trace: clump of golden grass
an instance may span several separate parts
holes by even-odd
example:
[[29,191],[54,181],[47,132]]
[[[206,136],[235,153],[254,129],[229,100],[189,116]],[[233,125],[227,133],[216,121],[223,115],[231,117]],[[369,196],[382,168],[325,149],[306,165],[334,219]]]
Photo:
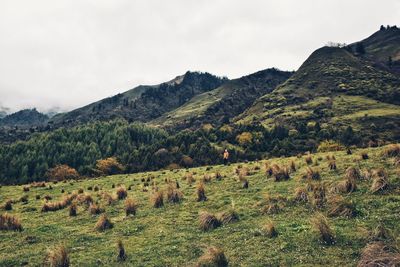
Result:
[[352,153],[351,149],[349,148],[347,148],[346,153],[347,155],[351,155]]
[[249,171],[248,167],[241,167],[239,172],[238,175],[240,175],[244,177],[249,175]]
[[264,214],[275,214],[279,212],[283,209],[284,205],[285,201],[286,203],[286,198],[282,197],[284,196],[278,195],[272,196],[268,194],[267,194],[264,196],[266,204],[263,207],[261,211]]
[[222,178],[222,176],[220,172],[216,172],[215,175],[216,180],[221,180]]
[[24,186],[23,188],[23,192],[29,192],[30,191],[30,187],[28,186]]
[[159,208],[163,207],[164,203],[164,196],[162,191],[156,191],[151,195],[150,200],[151,203],[154,208]]
[[294,196],[294,200],[297,202],[304,202],[304,203],[308,202],[308,194],[306,189],[301,187],[297,187],[295,190]]
[[205,252],[198,260],[196,266],[197,267],[210,267],[210,266],[227,267],[228,265],[228,261],[225,255],[223,250],[215,247],[209,247]]
[[312,167],[307,167],[306,172],[306,177],[311,180],[320,180],[321,177],[320,176],[319,170],[311,168]]
[[382,242],[374,242],[367,245],[362,251],[360,260],[357,266],[361,267],[362,266],[400,266],[400,253],[396,252],[391,252],[391,249]]
[[51,250],[48,250],[45,260],[45,266],[56,267],[68,267],[70,266],[70,262],[67,250],[66,249],[63,245],[60,245]]
[[203,183],[199,183],[196,190],[197,194],[197,200],[198,202],[202,201],[206,201],[207,199],[205,192],[205,188]]
[[384,149],[382,153],[382,156],[389,157],[399,157],[400,155],[400,144],[391,144],[384,148]]
[[77,195],[75,193],[73,194],[65,196],[61,201],[59,201],[51,203],[48,202],[44,203],[41,210],[42,212],[55,211],[66,208],[67,206],[71,204],[72,201],[76,198],[77,198]]
[[118,252],[117,261],[125,261],[127,257],[126,254],[124,246],[121,240],[118,240],[117,242],[117,246]]
[[211,176],[208,174],[204,174],[203,177],[202,181],[205,183],[207,183],[211,182]]
[[292,159],[290,163],[290,168],[291,172],[295,172],[296,170],[296,165],[294,161]]
[[332,170],[336,170],[337,168],[336,161],[334,160],[330,160],[328,164],[329,169]]
[[216,215],[217,218],[220,223],[225,224],[233,223],[239,221],[239,215],[233,210],[227,210],[229,211],[224,211],[217,214]]
[[30,187],[34,188],[41,187],[46,187],[46,183],[44,182],[34,182],[30,184]]
[[185,178],[188,184],[189,185],[193,184],[195,181],[193,174],[194,173],[187,173],[185,176]]
[[95,229],[98,231],[106,231],[104,230],[109,229],[113,228],[113,223],[108,219],[107,215],[103,213],[99,218],[95,226]]
[[126,198],[128,194],[126,188],[122,186],[121,186],[117,188],[116,194],[118,199],[121,200]]
[[125,201],[125,210],[126,216],[132,215],[136,215],[138,205],[137,204],[135,200],[131,198],[127,198]]
[[313,198],[312,201],[313,206],[318,209],[322,208],[325,205],[326,201],[326,188],[324,184],[320,183],[312,185]]
[[326,158],[327,161],[336,160],[336,159],[334,155],[327,155]]
[[246,189],[249,187],[249,183],[247,179],[244,178],[242,182],[242,186],[245,190]]
[[354,203],[350,200],[347,200],[340,196],[334,196],[329,199],[328,204],[329,208],[328,211],[328,216],[332,217],[336,217],[340,216],[348,218],[352,218],[352,217],[356,216],[356,211]]
[[384,169],[377,169],[372,171],[372,184],[370,189],[372,193],[375,193],[380,192],[385,190],[389,187],[388,176]]
[[171,203],[178,203],[182,201],[183,196],[182,192],[170,185],[167,190],[167,200]]
[[8,211],[12,210],[12,206],[13,202],[12,200],[8,200],[4,203],[3,208],[4,210]]
[[361,159],[366,160],[369,158],[368,153],[364,152],[362,152],[361,155]]
[[22,232],[23,228],[20,221],[16,216],[7,214],[8,213],[5,213],[0,215],[0,230],[18,231]]
[[75,202],[73,203],[69,206],[69,216],[77,216],[77,205]]
[[[269,166],[269,164],[266,168],[266,173],[268,177],[271,177],[273,174],[273,170],[272,166]],[[267,166],[267,163],[266,164]]]
[[102,192],[101,197],[102,195],[103,200],[109,205],[113,204],[116,200],[112,195],[107,192]]
[[100,214],[104,212],[104,209],[103,209],[98,205],[95,203],[90,203],[88,210],[91,215],[96,215]]
[[311,223],[316,231],[319,233],[320,238],[325,244],[330,245],[335,243],[335,239],[334,234],[331,228],[330,227],[326,217],[319,213],[318,213],[311,219]]
[[354,167],[350,167],[346,169],[345,173],[345,177],[348,178],[358,180],[360,180],[362,177],[359,169]]
[[28,203],[28,197],[29,196],[25,195],[23,196],[18,200],[23,203]]
[[344,180],[339,182],[336,186],[336,191],[342,193],[349,193],[353,192],[357,190],[357,186],[356,179],[351,177],[346,177]]
[[221,223],[215,215],[205,211],[201,211],[199,215],[199,225],[201,230],[206,231],[214,229],[220,226],[221,224]]
[[287,167],[281,167],[275,164],[272,167],[274,177],[276,182],[289,180],[290,179],[289,170]]
[[92,203],[94,202],[92,196],[88,193],[83,193],[85,194],[81,194],[77,196],[77,198],[78,202],[79,202],[88,206]]
[[306,154],[305,161],[307,165],[311,165],[313,162],[312,156],[309,154],[307,156]]
[[277,236],[278,234],[278,233],[274,224],[271,220],[270,222],[266,223],[262,228],[262,231],[267,237],[272,238]]

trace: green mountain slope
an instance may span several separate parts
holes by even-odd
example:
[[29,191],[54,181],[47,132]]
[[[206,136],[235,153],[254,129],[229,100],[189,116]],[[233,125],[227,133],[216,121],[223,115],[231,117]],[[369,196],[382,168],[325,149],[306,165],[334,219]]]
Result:
[[210,123],[215,125],[219,125],[227,122],[242,112],[251,105],[259,97],[268,92],[270,92],[278,85],[282,83],[290,77],[292,73],[273,69],[268,69],[246,76],[232,80],[213,90],[196,96],[185,104],[174,110],[165,114],[151,122],[152,125],[167,127],[181,128],[190,127],[197,127],[205,123]]
[[168,82],[153,86],[139,86],[124,93],[113,96],[88,105],[64,114],[57,115],[51,120],[51,124],[55,126],[72,125],[84,123],[91,121],[103,120],[102,121],[119,118],[123,118],[129,121],[138,121],[145,122],[158,117],[165,113],[178,107],[189,101],[192,97],[204,92],[209,91],[223,84],[227,79],[217,77],[208,73],[188,72],[183,75],[176,78]]
[[44,125],[46,124],[48,119],[49,119],[48,116],[39,112],[35,109],[25,109],[5,116],[4,118],[0,119],[0,127],[27,127]]
[[[397,44],[400,31],[396,30],[386,30],[387,32],[379,32],[364,40],[366,47],[365,52],[362,56],[355,54],[350,47],[324,47],[317,50],[307,59],[293,76],[272,92],[263,96],[256,101],[254,105],[236,118],[237,123],[250,123],[254,121],[260,121],[265,125],[270,126],[277,123],[294,124],[301,122],[306,123],[318,121],[323,124],[346,125],[370,131],[373,124],[381,131],[390,135],[399,136],[400,118],[400,77],[394,73],[374,64],[371,58],[379,58],[383,55],[397,54],[400,48]],[[377,47],[382,47],[381,51]]]

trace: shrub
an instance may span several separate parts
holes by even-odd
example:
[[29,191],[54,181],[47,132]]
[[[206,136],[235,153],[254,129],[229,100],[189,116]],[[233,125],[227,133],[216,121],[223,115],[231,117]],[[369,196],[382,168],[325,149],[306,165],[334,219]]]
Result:
[[214,229],[220,226],[221,224],[219,220],[218,220],[216,216],[208,212],[202,211],[204,212],[200,212],[199,217],[199,221],[200,229],[203,229],[201,230],[206,231]]
[[20,221],[16,216],[7,214],[8,213],[5,213],[0,215],[0,230],[18,231],[22,232],[23,228]]
[[79,174],[74,168],[70,167],[67,165],[57,165],[57,166],[48,170],[45,175],[50,181],[61,181],[71,179],[75,179],[79,178]]
[[183,196],[182,192],[170,185],[167,190],[167,198],[170,203],[178,203],[182,200]]
[[106,214],[102,214],[99,218],[95,226],[95,229],[98,231],[106,231],[104,230],[109,229],[113,228],[113,224],[108,218]]
[[221,212],[216,215],[217,218],[220,223],[225,224],[233,223],[239,221],[239,215],[233,210],[229,210],[227,211]]
[[210,266],[227,267],[228,265],[228,261],[224,253],[221,249],[214,247],[209,247],[205,252],[198,260],[196,266],[197,267],[210,267]]
[[277,236],[278,234],[278,233],[273,222],[269,222],[267,223],[262,227],[262,231],[267,237],[272,238]]
[[197,200],[198,202],[202,201],[206,201],[207,199],[205,192],[204,184],[203,183],[199,183],[196,190],[197,192]]
[[125,261],[127,257],[126,254],[124,246],[121,240],[118,240],[117,245],[118,252],[117,261]]
[[128,194],[126,188],[122,186],[121,186],[117,188],[116,194],[118,199],[121,200],[126,198]]
[[76,203],[72,203],[69,207],[69,216],[77,216],[77,205]]
[[335,242],[335,238],[333,232],[330,227],[326,217],[319,213],[314,216],[311,220],[311,222],[314,228],[319,234],[321,241],[328,245],[334,244]]
[[325,140],[320,143],[317,149],[318,152],[324,152],[337,151],[344,150],[344,146],[341,144],[335,141],[331,140]]
[[391,144],[387,146],[386,146],[382,153],[383,156],[388,157],[399,157],[400,155],[400,144]]
[[150,198],[151,203],[154,208],[159,208],[163,207],[164,203],[163,197],[164,199],[163,192],[161,191],[157,191],[153,193]]
[[136,215],[137,209],[137,205],[136,201],[131,198],[129,198],[125,200],[125,210],[126,216],[132,215]]
[[400,254],[396,252],[391,252],[391,249],[382,242],[374,242],[367,245],[362,251],[360,260],[357,266],[400,266]]
[[340,216],[350,218],[356,216],[356,211],[354,203],[350,200],[345,200],[343,197],[339,196],[335,196],[330,199],[329,198],[328,206],[329,204],[328,216],[332,217],[336,217]]
[[372,182],[371,189],[370,189],[372,193],[375,193],[386,190],[389,186],[388,180],[388,176],[386,172],[382,169],[376,169],[378,170],[373,170],[372,175]]
[[99,175],[111,175],[120,173],[124,171],[124,166],[118,162],[118,161],[115,157],[112,157],[104,159],[98,160],[97,159],[96,166],[96,170]]
[[45,260],[45,266],[56,267],[66,267],[70,266],[70,262],[67,250],[66,249],[63,245],[60,245],[51,250],[48,251]]

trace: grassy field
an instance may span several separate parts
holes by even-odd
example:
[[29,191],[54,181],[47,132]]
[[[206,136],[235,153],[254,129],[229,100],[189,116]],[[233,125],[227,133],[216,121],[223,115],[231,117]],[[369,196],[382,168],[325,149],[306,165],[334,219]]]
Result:
[[[45,187],[30,187],[26,193],[22,186],[1,186],[0,191],[0,205],[11,199],[15,202],[7,213],[19,217],[24,231],[0,231],[0,266],[41,266],[48,250],[62,244],[67,248],[72,266],[194,266],[207,247],[214,246],[223,249],[230,266],[307,266],[316,265],[339,266],[356,266],[362,249],[376,237],[375,229],[381,224],[391,233],[382,240],[389,246],[399,249],[400,217],[400,169],[394,165],[394,158],[381,156],[385,147],[354,150],[352,155],[347,155],[345,151],[311,154],[313,163],[309,165],[304,161],[308,157],[277,158],[256,162],[186,169],[111,176],[94,179],[53,183],[47,183]],[[77,217],[70,217],[68,207],[57,211],[41,212],[45,195],[52,196],[50,203],[60,200],[66,195],[80,189],[89,195],[101,206],[115,226],[100,233],[94,227],[100,215],[90,215],[85,204],[78,204]],[[233,210],[239,215],[239,221],[223,225],[213,230],[204,231],[199,228],[199,211],[215,213]],[[169,180],[174,186],[178,180],[183,197],[182,202],[173,204],[164,199],[164,207],[154,208],[149,201],[154,184],[165,193]],[[139,207],[135,216],[125,216],[124,200],[116,200],[110,206],[102,196],[103,191],[115,195],[119,184],[128,188],[128,197],[137,201]],[[311,221],[318,211],[326,215],[335,239],[334,244],[328,245],[321,240]],[[364,179],[356,179],[357,190],[350,193],[338,193],[334,188],[343,180],[347,167],[354,167],[360,170]],[[339,194],[346,200],[352,200],[355,217],[329,216],[333,199]],[[383,168],[388,174],[389,188],[373,194],[370,189],[374,179],[366,177],[371,169]],[[292,160],[296,166],[296,171],[290,171],[290,179],[278,182],[266,174],[267,167],[277,163],[281,167],[290,165]],[[197,202],[196,186],[206,175],[212,176],[211,181],[205,182],[206,202]],[[326,201],[318,208],[311,187],[316,188],[318,184],[326,186]],[[307,202],[295,202],[294,195],[296,188],[310,188]],[[309,166],[314,170],[320,170],[321,181],[311,181],[303,177]],[[124,244],[127,256],[126,262],[117,262],[117,244],[118,239]],[[272,221],[278,233],[277,237],[269,238],[263,226]],[[277,198],[279,210],[268,213],[262,211]],[[337,170],[330,170],[326,155],[335,155]],[[196,181],[190,184],[185,177],[191,173]],[[241,186],[245,178],[250,183],[247,189]],[[28,198],[27,204],[18,200],[25,194]],[[147,188],[142,179],[152,180]],[[368,153],[368,159],[361,159],[361,153]],[[217,172],[223,176],[221,180],[214,179]],[[236,170],[241,173],[241,182]],[[99,191],[94,191],[95,186],[99,187]],[[2,207],[0,214],[6,213]]]

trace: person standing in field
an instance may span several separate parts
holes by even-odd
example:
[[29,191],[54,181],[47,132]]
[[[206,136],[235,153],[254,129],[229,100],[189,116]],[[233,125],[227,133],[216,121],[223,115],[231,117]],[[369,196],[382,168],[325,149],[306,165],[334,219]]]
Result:
[[227,165],[229,157],[229,153],[227,149],[225,149],[223,155],[224,166],[225,165]]

